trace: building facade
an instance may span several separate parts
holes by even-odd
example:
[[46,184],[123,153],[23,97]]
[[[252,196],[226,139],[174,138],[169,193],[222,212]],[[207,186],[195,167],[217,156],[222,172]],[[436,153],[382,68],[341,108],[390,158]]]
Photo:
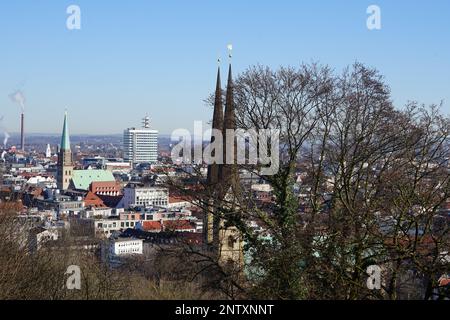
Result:
[[120,265],[124,261],[129,258],[143,254],[143,240],[139,239],[131,238],[110,238],[102,247],[102,253],[103,259],[112,265]]
[[146,207],[154,207],[167,208],[169,201],[169,191],[167,188],[159,187],[147,187],[142,184],[138,183],[130,183],[124,188],[122,202],[120,206],[126,209],[137,206]]
[[117,196],[121,195],[121,186],[119,182],[115,181],[95,181],[90,184],[89,191],[90,191],[97,195],[113,196]]
[[137,254],[142,254],[143,252],[143,240],[139,239],[127,238],[120,238],[118,239],[111,239],[109,248],[110,250],[109,252],[111,256],[119,256]]
[[124,159],[126,161],[134,164],[145,163],[156,163],[158,156],[158,131],[156,130],[150,129],[149,118],[146,116],[143,120],[143,128],[129,128],[124,131],[123,143]]

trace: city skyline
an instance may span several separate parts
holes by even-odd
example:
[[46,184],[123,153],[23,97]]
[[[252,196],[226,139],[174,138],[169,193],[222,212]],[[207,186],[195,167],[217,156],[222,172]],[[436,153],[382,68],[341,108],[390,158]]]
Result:
[[[194,121],[210,122],[210,110],[203,101],[213,92],[217,57],[222,57],[222,72],[227,68],[227,43],[234,45],[234,67],[236,76],[250,66],[261,63],[275,69],[281,66],[297,66],[302,62],[317,61],[338,70],[358,61],[377,68],[391,87],[393,100],[398,109],[411,99],[427,104],[444,102],[443,113],[449,113],[450,62],[446,59],[450,52],[450,46],[444,38],[447,32],[446,13],[450,7],[449,1],[423,2],[400,2],[376,1],[381,10],[382,30],[368,30],[366,26],[367,8],[374,1],[350,1],[344,6],[338,1],[328,1],[324,4],[288,2],[277,4],[265,1],[254,4],[234,1],[224,4],[201,2],[187,4],[180,1],[146,3],[138,0],[126,8],[116,3],[93,3],[83,0],[75,2],[81,9],[81,30],[67,30],[66,25],[66,8],[73,2],[63,1],[57,4],[47,1],[36,3],[29,1],[2,4],[0,14],[0,37],[5,40],[7,50],[0,51],[0,65],[3,75],[0,81],[0,116],[4,117],[1,125],[10,133],[20,132],[20,108],[8,97],[17,90],[23,90],[27,100],[25,108],[25,133],[59,134],[60,120],[66,108],[71,116],[72,134],[120,134],[124,128],[138,126],[141,117],[147,114],[151,117],[151,126],[165,136],[178,128],[192,129]],[[416,23],[426,18],[427,24]]]
[[[450,45],[448,41],[449,1],[325,0],[319,2],[291,0],[229,1],[220,3],[209,0],[136,0],[128,2],[75,0],[21,0],[0,5],[0,37],[4,44],[0,53],[0,239],[0,301],[17,309],[17,301],[154,301],[149,305],[169,318],[277,317],[285,308],[285,300],[308,306],[309,301],[427,301],[435,303],[450,299]],[[132,317],[142,304],[134,308],[113,308],[112,317]]]

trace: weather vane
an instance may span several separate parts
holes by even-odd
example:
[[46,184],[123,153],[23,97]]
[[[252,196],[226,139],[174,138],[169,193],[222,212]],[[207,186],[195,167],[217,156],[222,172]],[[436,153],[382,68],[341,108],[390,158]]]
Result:
[[231,61],[232,57],[232,52],[233,48],[232,44],[228,44],[227,48],[229,52],[229,58]]

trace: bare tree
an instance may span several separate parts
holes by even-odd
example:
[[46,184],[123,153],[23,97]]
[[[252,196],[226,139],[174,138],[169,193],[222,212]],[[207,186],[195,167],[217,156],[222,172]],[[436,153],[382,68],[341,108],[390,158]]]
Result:
[[[234,284],[248,297],[286,299],[394,299],[412,297],[414,293],[404,289],[404,282],[414,283],[408,275],[412,274],[424,283],[421,298],[430,299],[437,288],[437,280],[448,268],[448,220],[441,215],[442,206],[448,198],[448,119],[441,115],[438,108],[410,105],[403,109],[394,108],[390,96],[390,90],[378,72],[356,62],[340,74],[335,74],[330,68],[316,64],[303,65],[299,68],[282,68],[276,72],[261,66],[251,67],[236,79],[234,90],[238,127],[245,129],[279,129],[281,162],[279,173],[272,176],[259,176],[273,187],[274,201],[269,205],[263,206],[253,199],[250,190],[245,190],[241,196],[232,198],[235,203],[231,205],[225,200],[214,208],[214,214],[239,230],[246,242],[245,252],[248,258],[243,282]],[[182,181],[172,183],[171,187],[195,199],[195,203],[207,213],[213,191],[199,179],[200,186],[194,191],[184,188]],[[378,264],[383,270],[382,289],[378,291],[367,288],[367,266]],[[241,165],[240,169],[259,174],[260,165]],[[256,232],[249,225],[248,221],[255,221],[265,230]]]

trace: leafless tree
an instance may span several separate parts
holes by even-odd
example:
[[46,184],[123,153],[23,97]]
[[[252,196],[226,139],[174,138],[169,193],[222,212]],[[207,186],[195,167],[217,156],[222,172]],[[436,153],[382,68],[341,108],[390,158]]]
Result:
[[[256,130],[272,128],[280,129],[281,168],[276,175],[259,177],[273,187],[274,201],[268,206],[262,206],[251,198],[251,191],[233,199],[236,203],[232,206],[225,200],[214,209],[215,214],[239,229],[246,242],[246,254],[249,259],[245,267],[246,281],[239,286],[247,297],[286,299],[396,299],[414,296],[411,292],[403,292],[403,282],[412,283],[406,275],[412,274],[424,283],[420,298],[430,299],[437,288],[437,279],[448,270],[448,218],[442,215],[442,208],[448,198],[448,138],[449,120],[440,114],[439,108],[422,106],[412,103],[402,109],[394,108],[390,95],[390,90],[378,72],[357,62],[338,75],[328,67],[315,64],[303,65],[299,68],[282,68],[276,71],[260,66],[250,68],[236,79],[234,90],[239,128]],[[184,188],[183,183],[172,183],[171,187],[194,198],[197,204],[207,213],[213,191],[199,179],[199,188],[193,192]],[[367,286],[367,266],[379,264],[383,271],[382,290],[370,290]],[[247,225],[250,220],[257,221],[265,232],[256,232]],[[260,166],[244,165],[239,168],[258,174]],[[237,208],[234,213],[226,212],[229,207]]]

